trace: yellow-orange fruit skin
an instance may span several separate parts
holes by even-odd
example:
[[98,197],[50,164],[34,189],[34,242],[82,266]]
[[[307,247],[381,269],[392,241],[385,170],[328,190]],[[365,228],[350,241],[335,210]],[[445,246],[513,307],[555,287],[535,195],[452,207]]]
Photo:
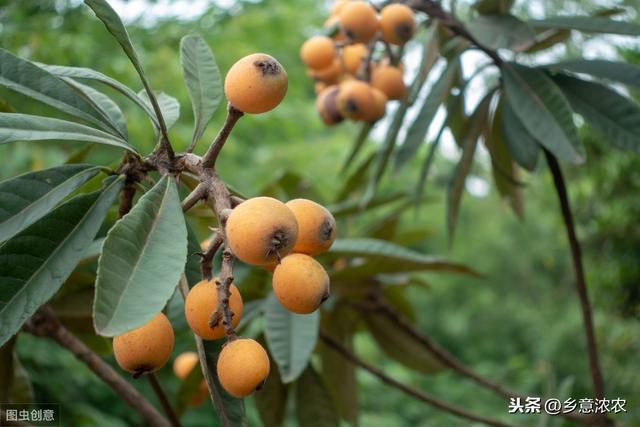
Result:
[[261,53],[257,53],[243,57],[232,66],[226,76],[224,84],[225,95],[232,106],[245,113],[257,114],[269,111],[276,107],[285,97],[288,87],[288,77],[286,71],[279,62],[269,55]]
[[412,38],[415,32],[416,26],[414,12],[406,5],[396,3],[385,6],[381,11],[380,16],[380,27],[383,40],[391,44],[402,45]]
[[[337,108],[337,96],[339,92],[339,88],[337,85],[333,85],[326,88],[318,94],[316,102],[316,107],[319,114],[324,123],[329,126],[334,125],[343,121],[343,117],[339,112]],[[300,235],[300,224],[298,220],[299,231],[297,235]]]
[[282,259],[275,269],[273,276],[273,291],[280,302],[287,310],[301,314],[308,314],[316,310],[329,295],[329,277],[322,265],[309,255],[294,253]]
[[385,115],[386,109],[386,103],[388,100],[387,96],[381,91],[376,88],[372,88],[372,92],[374,100],[372,108],[369,115],[363,119],[368,122],[372,122],[376,121],[380,119]]
[[339,19],[341,31],[347,38],[355,42],[362,43],[368,43],[374,36],[378,29],[378,21],[375,10],[367,1],[350,1],[341,8],[339,15]]
[[356,74],[360,68],[368,54],[368,49],[364,44],[360,43],[355,43],[357,44],[348,45],[343,48],[342,55],[344,67],[348,72],[352,74]]
[[330,66],[336,56],[336,50],[333,40],[325,36],[314,36],[304,42],[301,48],[300,53],[301,58],[307,67],[314,69],[321,69]]
[[345,5],[351,1],[352,0],[336,0],[332,6],[330,11],[330,15],[333,16],[337,16],[341,12]]
[[374,100],[370,85],[364,82],[357,80],[349,80],[340,84],[340,88],[337,98],[337,106],[340,113],[343,117],[349,118],[355,120],[361,120],[368,116]]
[[267,197],[255,197],[245,201],[233,209],[227,220],[226,229],[227,240],[234,254],[245,263],[253,265],[267,265],[288,254],[292,250],[298,235],[298,226],[293,212],[283,203],[273,198]]
[[[209,325],[209,320],[211,316],[217,309],[218,300],[215,279],[209,281],[201,281],[191,288],[185,300],[185,316],[188,323],[193,332],[204,340],[214,340],[219,339],[225,336],[225,329],[221,322],[212,329]],[[235,285],[231,283],[229,305],[233,315],[232,320],[232,324],[235,328],[241,319],[243,311],[243,302],[239,291]]]
[[315,79],[323,82],[330,85],[335,84],[343,73],[343,68],[341,63],[339,59],[335,58],[329,66],[325,68],[318,70],[314,70],[310,69],[309,74]]
[[380,90],[391,100],[398,100],[403,98],[406,93],[406,86],[403,79],[403,73],[398,67],[380,65],[372,70],[371,81],[372,86]]
[[163,313],[159,313],[147,323],[140,327],[113,338],[113,348],[116,359],[121,368],[132,373],[149,373],[157,370],[164,366],[169,359],[174,346],[174,334],[173,329],[168,319]]
[[266,351],[257,341],[250,339],[236,339],[226,344],[220,353],[217,363],[217,374],[221,384],[228,393],[235,397],[241,398],[249,395],[261,387],[269,374],[270,368],[269,358]]
[[330,28],[335,27],[335,31],[331,37],[333,40],[338,41],[342,41],[346,40],[344,34],[340,31],[339,22],[339,17],[337,16],[331,16],[323,23],[323,28]]
[[[195,367],[196,368],[199,362],[199,358],[196,352],[184,352],[174,359],[173,370],[176,377],[182,380],[185,380]],[[201,404],[207,396],[208,388],[205,380],[203,379],[197,392],[193,396],[190,403],[193,406],[197,406]]]
[[331,246],[336,237],[336,222],[332,214],[323,206],[313,201],[306,199],[295,199],[286,203],[287,207],[294,213],[299,227],[298,238],[293,249],[294,253],[301,253],[309,255],[316,255],[327,251]]

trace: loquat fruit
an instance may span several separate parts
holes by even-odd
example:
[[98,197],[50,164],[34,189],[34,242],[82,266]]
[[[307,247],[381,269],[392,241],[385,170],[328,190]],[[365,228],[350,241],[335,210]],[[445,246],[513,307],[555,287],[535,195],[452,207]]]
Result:
[[[213,340],[221,338],[225,336],[225,329],[222,321],[212,329],[209,325],[209,321],[213,313],[217,310],[218,298],[217,290],[215,279],[208,281],[205,280],[201,281],[191,288],[185,300],[185,315],[187,322],[194,333],[203,339],[208,340]],[[233,315],[232,320],[232,324],[235,328],[240,321],[243,311],[243,302],[239,291],[235,285],[231,283],[230,290],[229,306]]]
[[336,0],[332,6],[330,10],[330,16],[338,16],[346,4],[350,2],[350,0]]
[[373,97],[370,84],[357,80],[349,80],[340,83],[337,99],[337,106],[338,110],[343,117],[349,118],[355,120],[362,120],[370,115],[370,110],[373,105]]
[[233,209],[227,220],[226,227],[226,235],[230,248],[239,259],[248,264],[255,265],[267,265],[290,253],[294,246],[298,235],[298,224],[292,211],[283,203],[273,198],[267,197],[255,197],[245,201]]
[[316,255],[325,252],[329,249],[336,237],[336,222],[332,214],[323,206],[311,200],[299,198],[287,202],[286,205],[294,214],[298,223],[298,237],[292,252],[299,253],[303,253],[309,255]]
[[115,357],[117,362],[122,369],[137,375],[153,372],[164,366],[169,359],[174,346],[174,333],[171,324],[166,316],[162,313],[158,313],[156,316],[142,326],[117,336],[113,340],[113,348]]
[[300,50],[300,57],[308,68],[316,70],[328,67],[333,61],[336,56],[336,49],[333,40],[327,36],[316,35],[305,41]]
[[309,255],[295,253],[284,257],[276,267],[273,276],[273,289],[277,298],[286,309],[295,313],[306,314],[313,312],[329,297],[329,277],[322,265]]
[[309,70],[311,76],[315,79],[323,82],[329,84],[336,84],[343,72],[343,68],[341,62],[338,58],[335,58],[329,66],[323,69],[319,70]]
[[380,26],[383,40],[390,44],[403,45],[413,37],[416,25],[414,13],[412,9],[407,6],[402,4],[394,3],[386,6],[381,10],[380,17]]
[[375,9],[367,1],[355,0],[346,3],[340,10],[339,15],[340,28],[347,38],[354,42],[363,43],[369,42],[374,36],[378,29],[378,21]]
[[220,382],[224,389],[230,394],[235,397],[241,398],[249,395],[261,387],[269,374],[270,368],[269,358],[264,348],[255,340],[242,338],[231,341],[225,345],[220,353],[217,363],[217,374]]
[[225,94],[231,105],[242,112],[255,114],[267,112],[276,107],[283,99],[286,94],[288,86],[288,76],[281,64],[274,58],[266,54],[256,53],[244,57],[237,61],[230,69],[225,78],[224,87]]
[[367,57],[368,55],[368,49],[364,44],[360,43],[355,43],[357,44],[348,45],[344,47],[342,52],[342,56],[344,67],[348,72],[352,74],[356,74]]
[[402,99],[406,93],[406,86],[403,79],[403,72],[397,67],[381,65],[372,69],[371,78],[371,85],[376,88],[382,91],[389,99],[394,100]]
[[316,107],[321,118],[326,125],[334,125],[343,121],[343,117],[337,109],[337,96],[339,92],[339,86],[333,85],[326,88],[319,93],[316,102]]
[[374,100],[373,107],[370,111],[369,115],[362,120],[369,122],[374,122],[380,119],[385,115],[386,107],[386,103],[388,99],[386,95],[380,90],[376,88],[372,88],[372,92]]
[[[197,367],[199,362],[199,358],[197,353],[192,351],[185,352],[176,357],[173,364],[173,370],[177,378],[184,380],[189,376],[193,369]],[[200,384],[198,392],[194,394],[190,403],[193,406],[199,406],[204,400],[208,391],[208,388],[205,380],[203,379]]]

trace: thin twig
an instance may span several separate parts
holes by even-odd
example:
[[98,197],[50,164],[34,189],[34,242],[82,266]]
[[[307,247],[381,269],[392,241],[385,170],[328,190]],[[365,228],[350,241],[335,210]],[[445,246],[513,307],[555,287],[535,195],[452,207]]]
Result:
[[199,201],[206,197],[207,193],[207,189],[206,184],[201,182],[196,187],[182,202],[182,211],[186,212],[196,205]]
[[215,163],[220,152],[228,138],[233,128],[237,122],[244,114],[244,113],[238,110],[229,103],[227,111],[227,116],[223,126],[202,159],[202,167],[207,168],[215,168]]
[[576,279],[576,289],[579,297],[581,308],[588,352],[589,357],[590,369],[594,390],[595,398],[604,399],[604,383],[599,363],[597,346],[593,323],[592,313],[583,267],[581,249],[576,235],[574,223],[566,187],[561,169],[554,155],[544,148],[545,156],[550,169],[561,208],[563,218],[569,242]]
[[132,386],[120,376],[117,372],[63,326],[47,306],[40,308],[36,313],[22,328],[26,331],[37,336],[50,338],[69,351],[89,368],[101,379],[114,390],[117,395],[142,415],[148,425],[158,427],[171,427],[169,421]]
[[460,407],[447,403],[399,381],[390,376],[380,369],[364,361],[325,332],[321,331],[320,337],[324,343],[354,364],[366,370],[387,384],[400,390],[410,396],[457,416],[489,425],[499,427],[513,427],[513,425],[472,413]]
[[223,243],[223,239],[219,232],[211,239],[209,246],[204,252],[200,254],[201,259],[200,262],[200,267],[202,278],[205,280],[211,280],[212,276],[213,267],[212,263],[215,255]]
[[172,427],[181,427],[180,421],[170,403],[162,387],[154,373],[147,373],[146,376],[163,408],[165,412],[171,423]]

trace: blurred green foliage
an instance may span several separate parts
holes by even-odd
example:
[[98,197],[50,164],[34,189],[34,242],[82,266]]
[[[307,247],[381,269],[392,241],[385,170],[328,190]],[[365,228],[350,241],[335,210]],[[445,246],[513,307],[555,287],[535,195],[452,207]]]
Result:
[[[547,394],[561,399],[589,397],[590,385],[583,334],[566,240],[550,178],[544,168],[523,177],[526,213],[521,223],[498,198],[493,188],[487,197],[466,197],[460,214],[456,242],[449,246],[444,215],[446,179],[454,165],[445,158],[439,158],[421,210],[405,209],[399,216],[398,229],[410,235],[421,229],[423,233],[409,245],[423,253],[442,254],[488,275],[484,280],[452,275],[425,275],[426,286],[411,285],[407,295],[420,328],[477,371],[530,395]],[[298,58],[298,45],[324,21],[325,4],[312,0],[245,2],[224,10],[215,6],[194,21],[160,20],[150,25],[128,24],[153,86],[179,99],[183,117],[169,132],[178,149],[185,149],[191,138],[192,114],[178,58],[179,38],[195,31],[207,38],[223,74],[240,56],[261,50],[274,56],[288,69],[289,94],[281,106],[269,114],[243,119],[221,156],[219,167],[222,178],[247,196],[257,194],[288,170],[301,175],[305,181],[295,189],[302,194],[312,186],[319,202],[334,203],[346,179],[339,170],[357,130],[350,125],[327,129],[315,115],[313,88]],[[584,128],[581,135],[590,142],[586,166],[566,168],[580,238],[583,243],[608,398],[626,397],[628,413],[616,417],[632,426],[640,423],[638,364],[640,341],[640,159],[606,145],[592,130]],[[100,23],[74,1],[24,0],[0,2],[0,46],[29,59],[47,63],[92,67],[137,89],[142,88],[129,62]],[[115,426],[136,425],[138,418],[82,364],[50,342],[21,334],[17,350],[33,382],[36,402],[61,402],[66,426]],[[368,335],[360,334],[355,343],[359,355],[407,383],[473,411],[505,417],[508,403],[449,371],[432,376],[417,375],[389,359]],[[391,390],[366,373],[359,372],[360,424],[367,427],[406,426],[464,426],[471,425]],[[45,144],[0,144],[0,178],[61,163],[82,146],[68,143]],[[125,110],[132,142],[144,153],[153,148],[151,125],[141,111],[111,92]],[[357,238],[393,214],[394,206],[369,211],[347,222],[341,234]],[[0,98],[20,112],[55,115],[51,110],[0,88]],[[384,191],[410,186],[420,165],[411,161],[403,170],[385,181]],[[185,426],[212,426],[212,408],[209,402],[185,414]],[[120,156],[115,149],[95,147],[88,156],[89,162],[116,163]],[[160,375],[169,395],[174,396],[180,384],[166,368]],[[473,176],[491,183],[491,169],[480,162],[472,169]],[[202,142],[211,140],[225,113],[220,107]],[[247,399],[250,425],[260,425],[253,399]],[[139,381],[134,385],[155,402],[147,382]],[[190,348],[186,331],[174,354]],[[296,425],[294,409],[289,405],[286,425]],[[626,52],[627,60],[640,64],[640,52]],[[564,425],[558,420],[544,419],[537,426]],[[205,237],[204,222],[198,222],[200,237]],[[205,142],[195,151],[204,152]]]

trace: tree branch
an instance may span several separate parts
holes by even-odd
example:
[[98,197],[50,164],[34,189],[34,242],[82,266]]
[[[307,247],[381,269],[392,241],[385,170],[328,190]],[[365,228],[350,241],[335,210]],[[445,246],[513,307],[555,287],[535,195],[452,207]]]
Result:
[[545,156],[550,169],[561,208],[563,218],[570,246],[572,258],[576,279],[576,289],[579,297],[587,346],[591,374],[595,396],[597,399],[604,399],[604,383],[599,363],[596,339],[594,329],[592,312],[585,279],[584,274],[581,249],[576,235],[574,223],[567,192],[562,172],[556,158],[548,150],[544,149]]
[[165,412],[171,423],[172,427],[181,427],[180,422],[165,393],[156,377],[154,373],[147,373],[146,376],[152,387]]
[[156,427],[171,427],[169,421],[152,405],[148,402],[144,396],[118,374],[111,366],[106,363],[60,323],[50,308],[45,306],[39,309],[36,313],[22,328],[26,331],[37,336],[50,338],[69,351],[86,365],[101,379],[114,390],[119,397],[142,415],[148,425]]
[[366,370],[387,384],[402,391],[406,394],[444,411],[460,417],[479,422],[492,426],[501,427],[513,427],[513,425],[472,413],[465,410],[457,406],[447,403],[399,381],[391,377],[380,369],[364,361],[329,335],[321,331],[320,337],[324,343],[347,359],[352,363]]
[[205,168],[214,168],[218,156],[236,123],[244,114],[244,113],[238,110],[229,104],[227,109],[228,113],[225,122],[223,126],[202,159],[202,166]]

